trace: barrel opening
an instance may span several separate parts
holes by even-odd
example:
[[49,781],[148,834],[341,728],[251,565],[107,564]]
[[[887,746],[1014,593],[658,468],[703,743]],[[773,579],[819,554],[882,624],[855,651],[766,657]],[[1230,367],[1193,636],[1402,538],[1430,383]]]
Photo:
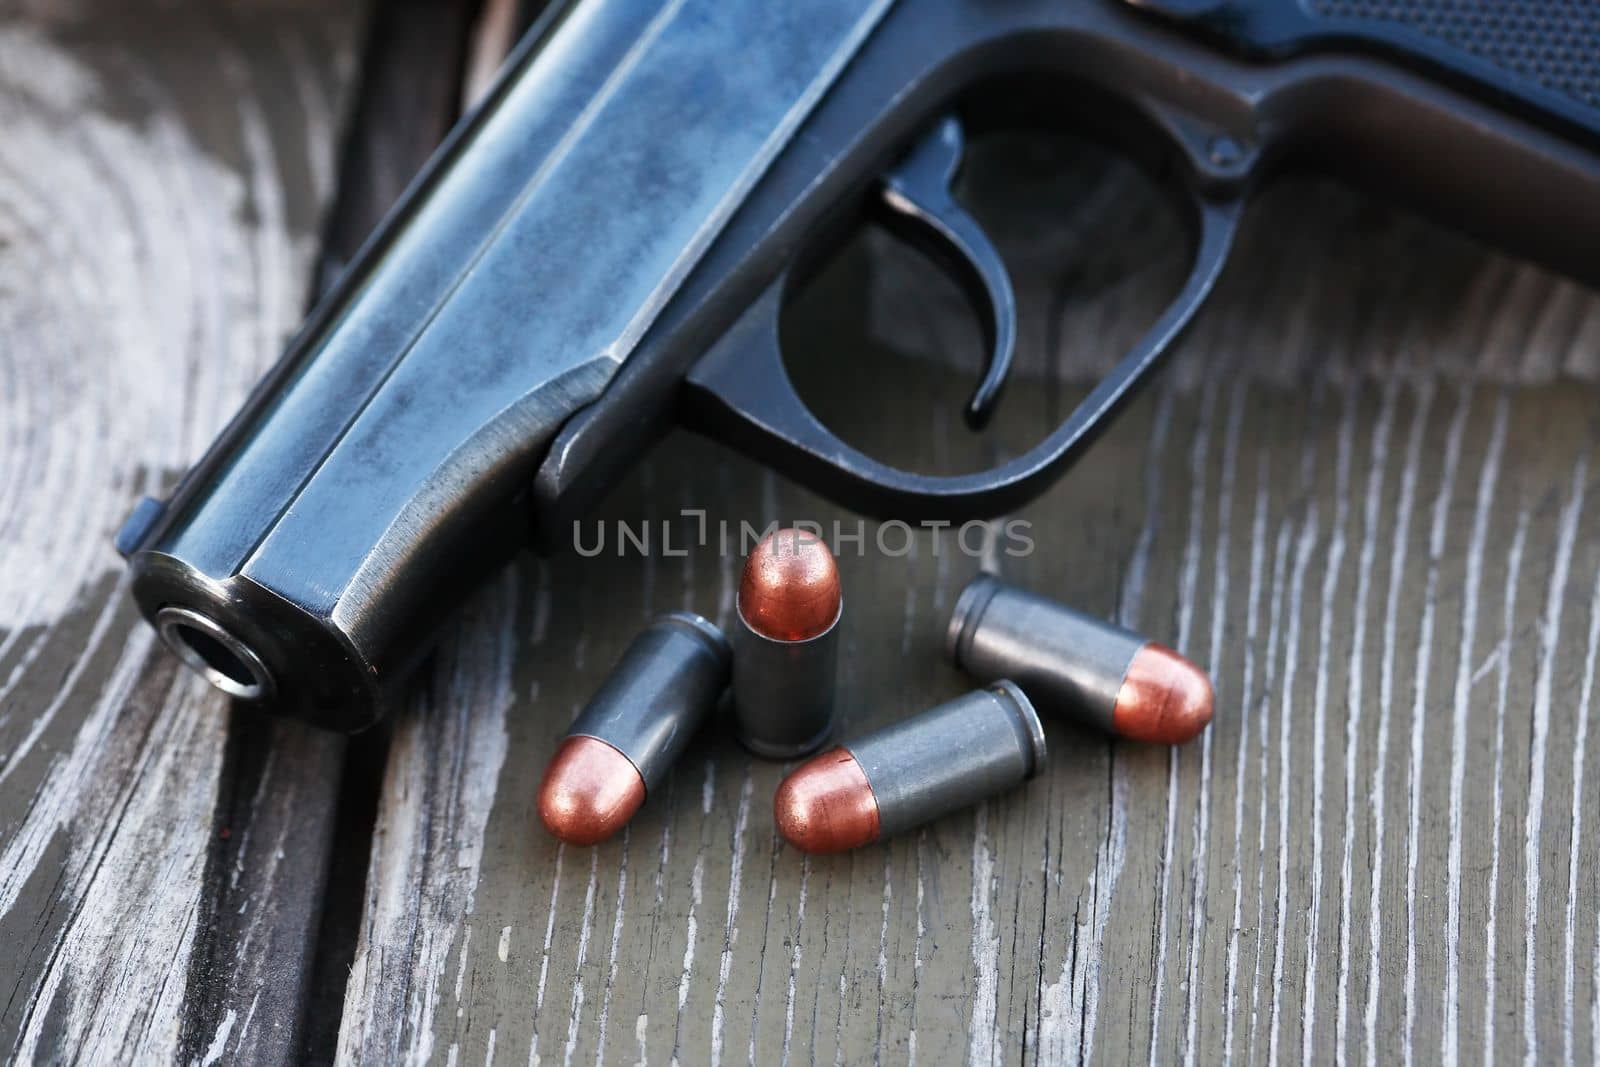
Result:
[[185,663],[206,678],[213,686],[234,697],[247,700],[261,699],[270,687],[270,677],[259,657],[244,643],[210,619],[189,609],[166,606],[157,615],[158,629],[164,641]]

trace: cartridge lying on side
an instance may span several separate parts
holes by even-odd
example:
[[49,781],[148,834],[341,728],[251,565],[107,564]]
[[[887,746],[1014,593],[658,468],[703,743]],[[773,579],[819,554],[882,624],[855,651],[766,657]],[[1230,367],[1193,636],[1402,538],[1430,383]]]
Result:
[[1006,677],[1016,682],[1046,711],[1134,740],[1178,745],[1195,737],[1211,721],[1214,701],[1211,682],[1204,672],[1179,654],[1134,633],[981,574],[969,584],[958,599],[947,632],[947,651],[959,667],[983,682]]
[[1028,698],[1011,682],[1001,681],[815,757],[799,767],[780,784],[773,803],[778,830],[790,844],[809,853],[846,851],[916,826],[1009,789],[1036,774],[1046,759],[1042,726]]
[[731,650],[722,632],[708,620],[686,611],[661,615],[635,638],[567,734],[548,767],[539,794],[539,815],[549,832],[572,845],[592,845],[611,837],[631,819],[651,789],[658,785],[728,685]]

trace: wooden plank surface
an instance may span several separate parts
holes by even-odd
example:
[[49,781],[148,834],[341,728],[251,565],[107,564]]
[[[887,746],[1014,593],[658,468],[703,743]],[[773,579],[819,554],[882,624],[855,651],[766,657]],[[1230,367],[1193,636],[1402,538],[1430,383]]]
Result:
[[163,491],[217,430],[297,326],[336,168],[337,133],[354,67],[359,12],[293,2],[124,4],[35,2],[0,5],[0,425],[0,879],[0,1056],[21,1062],[288,1061],[295,1057],[343,749],[340,739],[239,712],[165,654],[133,610],[110,539],[138,495]]
[[[840,703],[845,736],[954,696],[967,684],[941,659],[942,630],[957,591],[980,566],[1180,646],[1215,674],[1219,712],[1204,740],[1178,751],[1123,744],[1050,722],[1051,767],[1025,789],[853,855],[806,859],[775,839],[769,800],[786,767],[749,758],[720,728],[707,731],[623,836],[594,850],[561,847],[537,828],[534,799],[544,761],[636,628],[655,611],[685,607],[730,622],[739,560],[710,547],[655,554],[525,561],[474,601],[401,716],[389,760],[339,1051],[346,1062],[1044,1062],[1515,1059],[1589,1061],[1597,1032],[1596,771],[1589,767],[1600,606],[1594,367],[1600,299],[1354,193],[1296,180],[1259,205],[1222,291],[1167,376],[1061,485],[1025,511],[1038,549],[1015,559],[997,539],[978,560],[924,532],[905,555],[847,549]],[[975,168],[971,192],[1013,256],[1029,311],[1020,372],[992,434],[969,439],[957,417],[977,332],[930,274],[863,252],[815,299],[791,364],[823,412],[882,455],[947,471],[994,461],[1055,425],[1092,372],[1148,322],[1179,269],[1177,232],[1122,170],[1041,148]],[[672,439],[605,506],[608,520],[670,522],[675,546],[694,544],[697,508],[713,523],[856,520],[704,441]]]
[[[338,1050],[346,1062],[1011,1062],[1498,1058],[1588,1062],[1600,1024],[1594,673],[1600,640],[1600,494],[1594,492],[1600,299],[1347,191],[1295,181],[1260,204],[1222,291],[1168,374],[1064,483],[1026,511],[1036,551],[964,553],[951,533],[847,548],[840,729],[849,736],[962,691],[939,646],[954,595],[979,565],[1180,646],[1215,672],[1220,710],[1205,740],[1178,752],[1121,744],[1050,722],[1051,768],[1024,790],[851,856],[807,860],[774,840],[769,799],[785,767],[751,760],[720,730],[707,731],[623,838],[591,851],[558,847],[538,830],[532,803],[545,758],[622,647],[649,614],[683,606],[729,622],[739,561],[713,547],[662,555],[659,521],[690,544],[701,507],[710,521],[855,520],[732,455],[688,437],[669,440],[605,506],[605,519],[656,522],[657,554],[522,561],[475,600],[417,684],[390,747]],[[106,23],[96,6],[32,3],[0,38],[0,522],[0,1046],[17,1059],[285,1059],[293,1056],[331,811],[342,745],[314,733],[233,714],[157,650],[128,605],[107,540],[133,498],[169,483],[242,396],[298,317],[359,25],[316,4],[162,6]],[[870,245],[800,309],[794,370],[823,413],[882,455],[945,471],[993,461],[1042,434],[1148,320],[1179,270],[1176,231],[1123,171],[1069,149],[1012,147],[972,166],[972,195],[1013,259],[1027,311],[1018,380],[992,433],[970,439],[958,417],[977,334],[945,284]]]

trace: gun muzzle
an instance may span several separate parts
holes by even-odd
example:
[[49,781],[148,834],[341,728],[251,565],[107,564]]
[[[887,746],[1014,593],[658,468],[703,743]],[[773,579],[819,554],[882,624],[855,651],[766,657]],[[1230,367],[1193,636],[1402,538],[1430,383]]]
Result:
[[355,731],[376,721],[451,609],[532,535],[529,492],[537,464],[566,418],[598,397],[744,198],[887,9],[890,0],[817,0],[799,18],[785,6],[690,0],[662,7],[623,0],[592,0],[568,9],[522,44],[482,107],[455,131],[240,413],[166,503],[142,502],[118,537],[139,607],[180,657],[229,694],[326,727]]

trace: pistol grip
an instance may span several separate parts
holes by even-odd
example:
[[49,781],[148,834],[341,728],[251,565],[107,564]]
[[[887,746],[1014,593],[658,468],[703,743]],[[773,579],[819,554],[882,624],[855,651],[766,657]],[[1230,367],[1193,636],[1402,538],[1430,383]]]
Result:
[[1311,0],[1289,4],[1279,0],[1127,0],[1133,6],[1170,20],[1237,53],[1253,58],[1281,59],[1315,53],[1362,53],[1374,55],[1460,88],[1490,104],[1564,133],[1600,142],[1600,72],[1595,61],[1600,52],[1600,5],[1515,0]]

